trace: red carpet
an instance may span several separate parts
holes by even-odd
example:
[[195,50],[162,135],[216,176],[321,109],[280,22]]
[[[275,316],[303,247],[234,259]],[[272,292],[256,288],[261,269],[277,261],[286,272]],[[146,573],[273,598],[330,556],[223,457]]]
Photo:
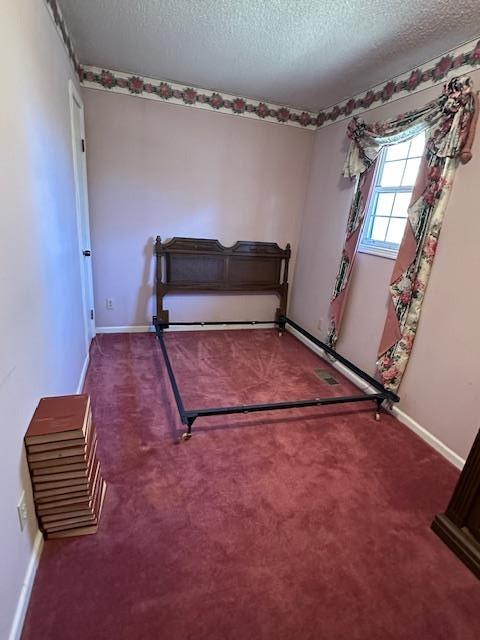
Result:
[[[388,414],[375,423],[370,405],[332,407],[199,419],[194,425],[194,437],[187,443],[175,444],[181,426],[154,334],[100,335],[93,347],[87,387],[92,396],[99,441],[99,455],[108,487],[99,534],[82,538],[47,541],[38,570],[22,640],[478,640],[480,636],[480,584],[429,529],[433,515],[445,508],[459,472]],[[355,391],[348,381],[331,388],[314,376],[314,367],[329,368],[289,334],[280,339],[273,330],[176,333],[166,337],[187,407],[286,400]]]

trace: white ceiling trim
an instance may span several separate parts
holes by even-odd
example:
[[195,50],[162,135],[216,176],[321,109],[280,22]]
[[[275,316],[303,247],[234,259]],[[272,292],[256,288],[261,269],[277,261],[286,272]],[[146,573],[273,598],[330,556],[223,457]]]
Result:
[[75,52],[72,40],[62,13],[56,0],[44,0],[44,3],[53,22],[59,36],[62,41],[68,55],[76,72],[80,78],[81,70],[81,66]]
[[97,67],[84,65],[82,76],[82,85],[88,88],[97,89],[195,108],[255,119],[260,119],[265,122],[299,127],[305,129],[315,130],[317,126],[317,114],[315,113],[249,98],[245,98],[201,88],[143,76],[134,75],[118,71],[113,71]]
[[444,54],[427,62],[422,66],[408,71],[370,89],[342,101],[320,112],[317,118],[317,124],[319,128],[344,120],[382,105],[446,82],[453,77],[462,75],[476,69],[480,69],[480,40],[475,39],[448,51]]

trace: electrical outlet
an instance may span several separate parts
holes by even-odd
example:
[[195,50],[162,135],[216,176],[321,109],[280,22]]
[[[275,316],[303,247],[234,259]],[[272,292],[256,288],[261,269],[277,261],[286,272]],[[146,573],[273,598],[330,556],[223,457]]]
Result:
[[108,297],[105,301],[106,305],[106,309],[108,310],[112,310],[113,308],[113,299],[110,299]]
[[19,521],[20,526],[20,530],[23,531],[24,527],[26,526],[28,518],[28,514],[25,495],[25,492],[23,492],[17,505],[17,510]]

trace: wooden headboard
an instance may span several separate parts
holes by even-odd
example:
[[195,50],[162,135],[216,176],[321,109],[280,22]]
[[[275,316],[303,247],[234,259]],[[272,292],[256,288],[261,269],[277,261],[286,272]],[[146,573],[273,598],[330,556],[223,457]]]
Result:
[[169,293],[178,292],[205,293],[203,292],[276,293],[280,299],[280,305],[276,312],[276,321],[286,314],[288,287],[288,266],[291,252],[289,243],[284,250],[275,243],[246,241],[239,241],[230,247],[224,247],[218,240],[175,237],[163,244],[159,235],[154,246],[157,260],[156,282],[157,322],[169,325],[169,312],[163,308],[163,297]]

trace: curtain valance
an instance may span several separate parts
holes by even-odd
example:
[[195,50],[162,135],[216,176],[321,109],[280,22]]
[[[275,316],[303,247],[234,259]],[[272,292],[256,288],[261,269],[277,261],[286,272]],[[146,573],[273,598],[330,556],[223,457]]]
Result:
[[354,117],[348,125],[347,134],[351,141],[344,167],[344,176],[352,178],[359,175],[369,168],[375,160],[383,146],[399,143],[416,135],[424,130],[432,130],[427,147],[428,152],[440,158],[453,158],[458,156],[465,163],[471,158],[471,149],[472,135],[469,136],[472,115],[475,111],[476,98],[471,79],[466,77],[452,79],[445,87],[441,95],[423,107],[406,113],[389,120],[368,125],[360,118]]

